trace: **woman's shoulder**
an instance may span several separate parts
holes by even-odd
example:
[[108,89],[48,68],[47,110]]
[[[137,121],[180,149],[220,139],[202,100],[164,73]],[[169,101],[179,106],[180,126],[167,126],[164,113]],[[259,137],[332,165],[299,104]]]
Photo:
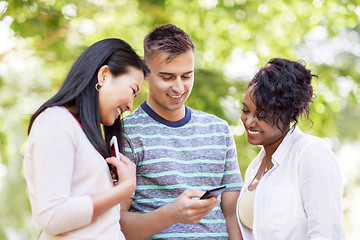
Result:
[[65,120],[70,113],[65,107],[59,106],[52,106],[54,107],[49,107],[45,109],[42,113],[39,114],[37,118],[65,118]]
[[331,148],[331,142],[327,139],[318,137],[313,135],[302,133],[302,134],[295,143],[296,143],[297,147],[297,154],[299,161],[302,165],[316,165],[316,163],[321,166],[324,164],[329,163],[329,161],[336,161],[335,156]]
[[321,138],[317,136],[300,132],[299,136],[297,139],[297,145],[298,145],[303,149],[311,150],[322,149],[330,150],[330,142],[329,140],[325,138]]
[[46,109],[41,113],[39,114],[35,120],[31,131],[36,130],[42,129],[46,132],[46,129],[55,129],[53,128],[60,129],[64,128],[68,129],[72,127],[73,126],[77,126],[73,123],[76,123],[71,114],[65,107],[59,106],[53,106],[55,107],[50,107]]

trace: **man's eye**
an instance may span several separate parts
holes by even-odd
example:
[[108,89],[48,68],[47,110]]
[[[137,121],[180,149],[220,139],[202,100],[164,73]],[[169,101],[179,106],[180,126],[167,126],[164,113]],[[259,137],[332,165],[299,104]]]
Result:
[[164,80],[170,80],[174,77],[170,74],[162,74],[158,76]]
[[188,75],[183,75],[182,78],[185,79],[190,79],[192,76],[192,74],[186,74]]

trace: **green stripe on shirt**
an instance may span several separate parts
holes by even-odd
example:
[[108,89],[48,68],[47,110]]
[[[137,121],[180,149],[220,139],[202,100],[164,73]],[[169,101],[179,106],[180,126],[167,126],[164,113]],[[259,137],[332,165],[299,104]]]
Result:
[[[162,150],[169,150],[181,152],[182,151],[195,151],[211,149],[225,149],[225,147],[221,145],[207,145],[192,147],[173,147],[167,146],[160,145],[156,146],[145,146],[138,148],[134,149],[135,154],[141,151],[145,151],[161,149]],[[133,150],[130,148],[126,148],[125,146],[125,151],[128,152],[133,152]]]
[[220,132],[221,133],[202,134],[194,134],[186,136],[168,135],[157,134],[149,135],[145,135],[140,133],[136,134],[128,135],[127,137],[131,139],[139,137],[140,138],[154,138],[173,139],[177,139],[188,140],[198,138],[202,138],[221,137],[228,137],[229,134],[222,133]]
[[149,174],[138,174],[135,176],[144,176],[149,178],[153,178],[166,176],[173,175],[178,175],[184,177],[222,177],[223,175],[223,173],[208,173],[210,172],[204,173],[185,173],[177,171],[164,171],[164,172]]
[[175,163],[182,164],[216,164],[223,165],[224,163],[223,161],[215,160],[197,159],[187,160],[183,160],[171,158],[162,158],[158,159],[148,160],[142,162],[137,165],[139,166],[146,165],[156,163],[166,163],[170,161]]
[[182,237],[180,238],[189,237],[197,237],[201,238],[212,237],[226,237],[229,235],[226,233],[209,233],[211,232],[205,233],[197,233],[193,232],[195,233],[175,233],[161,234],[157,234],[157,235],[150,238],[149,239],[169,238],[175,238]]

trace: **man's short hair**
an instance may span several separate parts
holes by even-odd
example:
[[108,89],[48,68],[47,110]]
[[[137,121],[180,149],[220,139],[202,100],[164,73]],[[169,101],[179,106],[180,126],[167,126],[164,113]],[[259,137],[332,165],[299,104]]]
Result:
[[145,37],[144,42],[144,58],[147,63],[153,59],[156,54],[163,53],[168,53],[169,55],[166,60],[169,62],[176,57],[181,54],[191,50],[195,53],[195,47],[191,40],[190,36],[181,29],[172,24],[166,24],[156,28]]

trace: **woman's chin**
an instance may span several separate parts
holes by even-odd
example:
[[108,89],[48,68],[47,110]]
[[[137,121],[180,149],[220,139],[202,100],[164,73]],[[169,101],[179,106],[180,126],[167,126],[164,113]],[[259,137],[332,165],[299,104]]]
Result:
[[254,141],[254,139],[248,137],[247,139],[249,144],[254,145],[262,145],[256,141]]
[[115,121],[115,119],[110,120],[109,118],[107,121],[102,121],[101,124],[105,125],[103,126],[108,126],[108,127],[113,125]]

